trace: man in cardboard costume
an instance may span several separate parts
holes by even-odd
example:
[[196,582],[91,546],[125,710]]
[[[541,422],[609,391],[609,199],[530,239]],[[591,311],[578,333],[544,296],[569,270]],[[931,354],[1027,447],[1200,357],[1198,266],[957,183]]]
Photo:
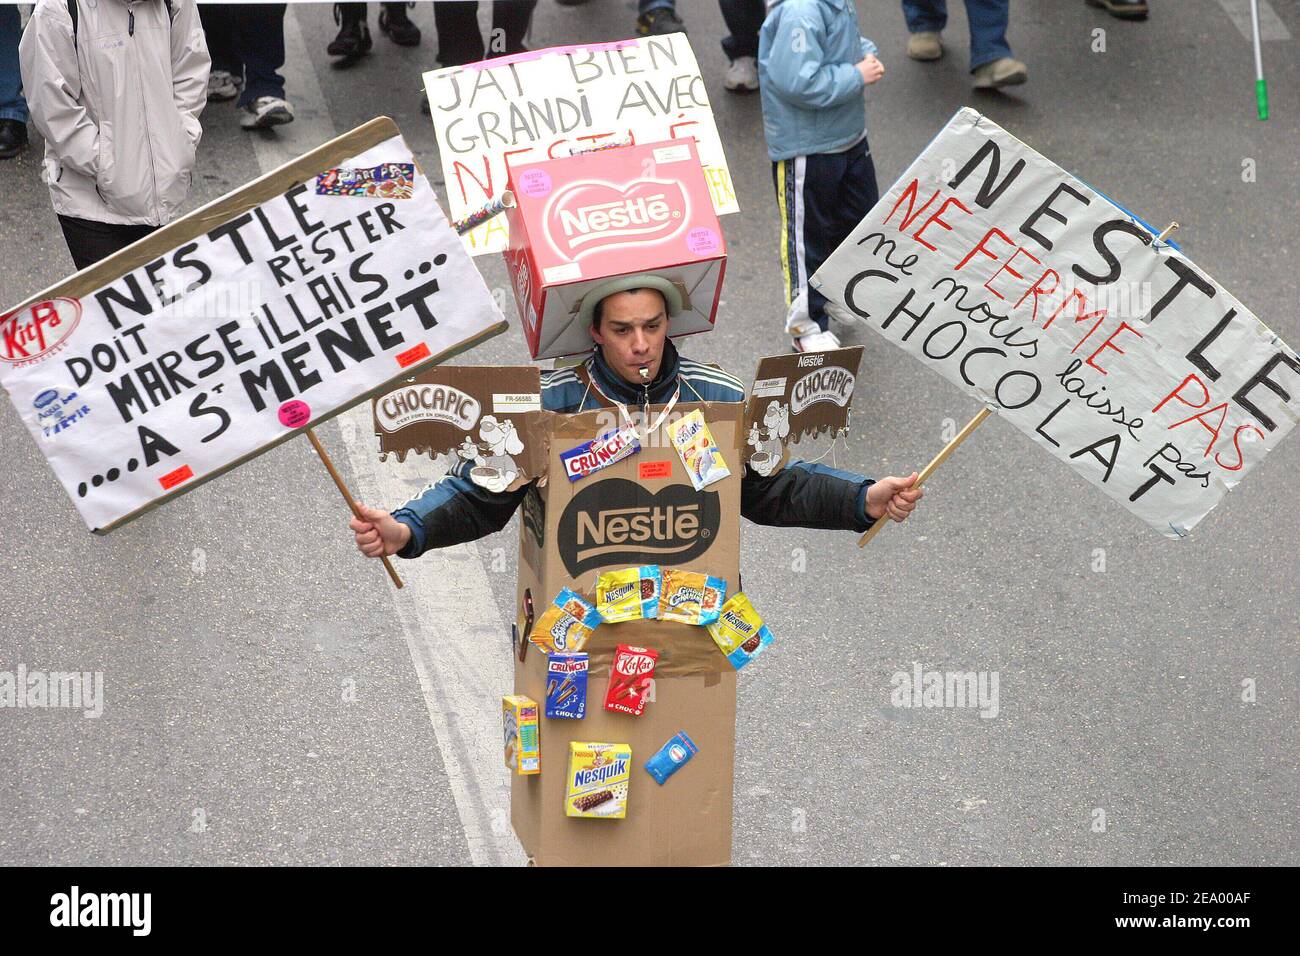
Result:
[[[541,373],[542,408],[551,412],[572,413],[613,406],[627,419],[633,407],[644,414],[650,405],[669,406],[678,402],[744,402],[746,392],[740,381],[717,367],[681,357],[668,337],[669,322],[684,306],[681,288],[662,276],[641,274],[614,278],[595,287],[582,300],[577,319],[588,326],[596,347],[583,365]],[[746,465],[742,483],[741,515],[758,524],[863,532],[884,516],[903,522],[914,509],[924,492],[910,487],[917,475],[876,480],[822,465],[796,461],[764,478]],[[429,548],[446,547],[483,537],[504,528],[525,496],[528,486],[505,492],[492,492],[469,481],[473,461],[460,462],[424,492],[392,513],[361,505],[362,517],[350,520],[357,547],[364,555],[417,558]]]

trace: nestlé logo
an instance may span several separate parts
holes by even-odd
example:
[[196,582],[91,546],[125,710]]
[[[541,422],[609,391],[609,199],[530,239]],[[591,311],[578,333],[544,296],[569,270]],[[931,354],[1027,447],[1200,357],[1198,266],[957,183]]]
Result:
[[688,484],[670,484],[654,495],[635,481],[611,477],[584,488],[569,503],[560,517],[557,545],[565,567],[573,578],[590,570],[614,566],[660,563],[680,564],[697,558],[709,548],[720,525],[720,505],[717,492],[697,492]]
[[546,230],[552,245],[561,256],[573,260],[598,249],[662,241],[680,231],[688,219],[685,193],[678,183],[643,178],[619,188],[608,183],[587,181],[572,184],[559,192],[552,200],[546,216]]

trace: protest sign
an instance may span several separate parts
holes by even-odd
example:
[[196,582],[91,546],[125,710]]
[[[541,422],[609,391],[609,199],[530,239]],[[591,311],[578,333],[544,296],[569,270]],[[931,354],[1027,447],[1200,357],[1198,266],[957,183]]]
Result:
[[380,117],[216,201],[0,316],[0,381],[89,528],[103,533],[363,400],[382,388],[505,330],[502,315],[436,202],[434,193],[392,120]]
[[[558,158],[603,145],[694,138],[717,215],[740,210],[696,58],[684,33],[607,43],[553,48],[424,73],[424,85],[431,106],[452,218],[459,221],[501,194],[507,182],[507,164]],[[509,240],[505,218],[499,216],[467,232],[463,238],[472,255],[504,251]]]
[[961,110],[810,280],[812,285],[896,345],[960,386],[1166,536],[1183,537],[1290,431],[1300,413],[1300,360],[1243,304],[1120,207],[971,109]]

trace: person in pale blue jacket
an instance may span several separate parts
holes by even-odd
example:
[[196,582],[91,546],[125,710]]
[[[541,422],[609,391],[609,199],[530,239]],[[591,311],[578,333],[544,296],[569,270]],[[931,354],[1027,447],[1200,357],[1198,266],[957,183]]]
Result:
[[759,72],[765,132],[782,226],[781,260],[787,303],[786,330],[792,333],[797,351],[839,348],[839,342],[829,330],[825,296],[807,287],[807,280],[877,202],[879,194],[866,132],[865,89],[885,75],[873,42],[860,35],[853,0],[771,0],[759,40]]

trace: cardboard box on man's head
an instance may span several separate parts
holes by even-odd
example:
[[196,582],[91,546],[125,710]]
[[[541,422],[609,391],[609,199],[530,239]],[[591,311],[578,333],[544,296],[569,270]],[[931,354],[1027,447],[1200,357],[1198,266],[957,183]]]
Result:
[[[527,853],[539,865],[728,865],[731,853],[737,675],[704,628],[656,619],[598,625],[584,649],[591,657],[587,710],[583,720],[541,718],[541,774],[512,779],[512,823]],[[726,403],[678,404],[670,420],[699,407],[732,475],[697,492],[662,426],[637,454],[578,481],[566,481],[560,455],[615,424],[613,409],[552,418],[547,483],[529,489],[521,509],[519,579],[515,617],[521,641],[527,642],[527,595],[538,618],[562,588],[569,587],[594,600],[594,584],[599,572],[651,564],[706,573],[726,580],[729,594],[739,590],[739,540],[743,405]],[[627,743],[633,752],[626,819],[567,818],[564,805],[570,741]],[[654,697],[639,717],[603,709],[615,647],[623,643],[657,650]],[[699,746],[699,752],[661,787],[644,769],[644,763],[680,730]],[[515,658],[515,692],[543,702],[546,689],[546,652],[529,644],[522,662]]]
[[677,283],[687,304],[670,323],[670,335],[677,336],[712,330],[726,265],[725,243],[693,140],[686,139],[606,149],[565,158],[510,166],[508,184],[517,204],[507,212],[511,246],[504,252],[528,346],[533,359],[582,353],[592,348],[587,328],[574,320],[584,294],[602,280],[635,273],[654,273]]

